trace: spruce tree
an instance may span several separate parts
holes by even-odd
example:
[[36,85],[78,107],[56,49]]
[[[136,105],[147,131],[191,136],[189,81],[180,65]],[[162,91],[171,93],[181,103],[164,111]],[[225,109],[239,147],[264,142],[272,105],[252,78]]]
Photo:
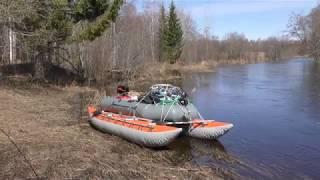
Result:
[[170,64],[174,64],[179,58],[182,52],[182,48],[183,44],[182,43],[183,37],[183,33],[180,21],[176,13],[176,8],[173,2],[173,0],[171,3],[169,12],[167,20],[167,27],[165,33],[165,47],[166,57]]
[[165,55],[164,57],[165,51],[165,34],[167,27],[167,21],[165,11],[165,7],[164,9],[163,3],[160,8],[159,25],[159,32],[158,36],[159,40],[158,42],[159,42],[158,46],[159,50],[159,61],[162,62],[164,61]]

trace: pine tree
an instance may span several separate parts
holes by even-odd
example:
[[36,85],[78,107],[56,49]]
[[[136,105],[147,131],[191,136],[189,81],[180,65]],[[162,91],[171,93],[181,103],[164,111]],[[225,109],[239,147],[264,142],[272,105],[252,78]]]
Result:
[[[80,42],[89,40],[91,41],[100,36],[108,27],[109,29],[111,23],[115,21],[117,17],[124,0],[50,0],[46,1],[40,0],[29,0],[27,4],[24,0],[15,0],[13,1],[0,1],[0,9],[7,9],[7,7],[14,7],[3,13],[0,13],[0,24],[2,20],[10,22],[10,23],[5,22],[4,24],[13,24],[9,27],[18,34],[19,42],[25,44],[25,50],[26,49],[34,54],[35,73],[34,78],[40,80],[44,79],[44,75],[46,69],[45,65],[50,64],[55,50],[58,50],[63,45],[70,42]],[[83,23],[85,26],[78,31],[73,32],[78,24]]]
[[110,5],[110,1],[108,0],[78,0],[74,5],[73,3],[74,8],[73,9],[73,17],[75,22],[77,22],[85,19],[91,21],[92,21],[97,17],[103,14],[108,9]]
[[115,0],[111,1],[107,0],[80,0],[73,6],[74,12],[73,18],[75,22],[84,21],[89,21],[86,28],[79,33],[73,36],[72,39],[78,41],[83,41],[87,40],[92,41],[96,38],[102,35],[103,32],[108,28],[109,28],[112,22],[115,22],[116,18],[117,17],[121,7],[124,3],[124,0]]
[[182,43],[183,37],[183,33],[180,21],[176,13],[176,8],[172,0],[170,7],[169,13],[167,19],[167,27],[165,31],[165,49],[166,57],[170,64],[173,64],[179,59],[182,52],[182,48],[183,44]]
[[163,3],[160,8],[159,25],[159,32],[158,36],[159,40],[158,42],[159,42],[158,46],[159,50],[159,61],[162,62],[164,61],[165,55],[164,57],[165,51],[165,34],[167,27],[167,21],[165,11],[165,7],[164,9]]

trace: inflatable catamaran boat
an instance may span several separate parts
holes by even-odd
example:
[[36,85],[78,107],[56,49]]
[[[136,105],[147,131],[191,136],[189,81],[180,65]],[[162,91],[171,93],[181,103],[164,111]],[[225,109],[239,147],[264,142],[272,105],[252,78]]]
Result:
[[149,147],[155,147],[166,146],[176,138],[180,134],[202,139],[216,139],[229,131],[233,126],[233,124],[211,120],[204,120],[198,111],[188,98],[186,93],[181,88],[167,84],[156,84],[150,88],[148,92],[138,97],[128,95],[129,88],[118,87],[119,96],[111,97],[104,97],[101,102],[101,110],[97,111],[93,106],[88,106],[88,111],[91,125],[104,132],[116,135],[132,142]]

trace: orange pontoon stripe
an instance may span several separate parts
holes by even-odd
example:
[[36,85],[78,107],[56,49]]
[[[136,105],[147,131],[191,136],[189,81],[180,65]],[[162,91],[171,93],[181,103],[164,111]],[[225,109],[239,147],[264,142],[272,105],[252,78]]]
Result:
[[98,118],[99,120],[111,123],[116,124],[130,128],[142,131],[149,132],[163,132],[172,130],[176,129],[175,127],[158,125],[153,125],[155,126],[151,127],[149,122],[138,120],[131,120],[127,121],[123,119],[111,118],[101,115],[100,115],[95,118]]
[[[108,118],[107,113],[104,113],[97,116],[95,117],[100,120],[111,123],[116,124],[130,128],[142,131],[149,132],[163,132],[172,130],[176,129],[175,127],[159,125],[155,125],[151,126],[150,124],[151,120],[140,118],[135,119],[137,120],[125,120],[133,117],[121,115],[117,114],[109,113],[113,116],[109,117]],[[90,106],[89,105],[88,109],[89,114],[91,114],[97,110],[94,107]]]
[[224,126],[230,123],[219,122],[215,121],[211,121],[207,123],[199,122],[197,122],[193,124],[193,127],[215,127]]

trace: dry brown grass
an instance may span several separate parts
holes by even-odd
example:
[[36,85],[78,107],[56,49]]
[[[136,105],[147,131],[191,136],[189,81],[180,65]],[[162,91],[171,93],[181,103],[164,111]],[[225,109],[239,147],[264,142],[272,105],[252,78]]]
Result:
[[[0,132],[0,179],[36,178],[37,177],[45,179],[219,179],[217,171],[211,168],[194,166],[188,161],[175,162],[177,153],[169,149],[156,150],[144,148],[111,135],[101,133],[90,127],[87,121],[87,117],[84,111],[87,104],[97,102],[100,97],[94,90],[74,87],[71,88],[45,87],[32,84],[20,81],[9,81],[0,83],[0,129],[6,133]],[[17,144],[17,148],[13,143]],[[36,172],[36,176],[32,168]]]
[[175,64],[167,64],[165,63],[161,65],[161,69],[160,70],[161,74],[165,75],[168,74],[174,74],[174,72],[185,73],[187,73],[192,72],[190,73],[199,72],[214,72],[216,67],[220,65],[233,64],[244,64],[259,63],[272,61],[274,60],[262,59],[253,60],[243,59],[237,59],[233,60],[218,60],[220,61],[214,60],[207,60],[195,63],[187,64],[189,63],[183,63],[183,61],[181,61]]
[[171,67],[180,70],[182,72],[213,72],[215,68],[218,64],[216,61],[201,61],[203,62],[192,64],[186,64],[182,65],[180,64],[176,64],[173,66]]

